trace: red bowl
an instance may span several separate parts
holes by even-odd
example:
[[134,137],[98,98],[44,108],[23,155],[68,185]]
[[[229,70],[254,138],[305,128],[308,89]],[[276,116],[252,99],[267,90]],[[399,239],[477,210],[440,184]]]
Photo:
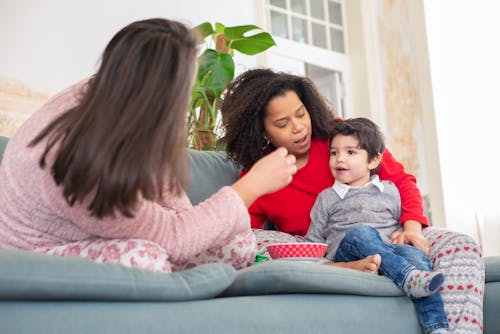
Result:
[[317,243],[305,242],[303,243],[278,243],[269,245],[266,247],[270,255],[273,259],[292,258],[323,258],[328,248],[328,245],[324,243]]

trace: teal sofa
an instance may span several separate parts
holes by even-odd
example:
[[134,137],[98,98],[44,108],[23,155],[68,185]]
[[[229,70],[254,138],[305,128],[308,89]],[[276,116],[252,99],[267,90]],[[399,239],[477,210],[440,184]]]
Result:
[[[0,333],[121,333],[288,333],[394,333],[421,334],[413,304],[385,277],[317,264],[270,261],[237,271],[225,264],[211,264],[172,274],[162,274],[122,267],[114,264],[97,264],[81,258],[62,258],[22,251],[0,250]],[[186,192],[195,205],[225,184],[230,184],[238,177],[239,169],[225,159],[223,152],[207,152],[189,151],[193,184]],[[484,304],[484,333],[500,333],[500,257],[485,258],[486,272],[486,284]],[[0,137],[0,159],[7,140]]]

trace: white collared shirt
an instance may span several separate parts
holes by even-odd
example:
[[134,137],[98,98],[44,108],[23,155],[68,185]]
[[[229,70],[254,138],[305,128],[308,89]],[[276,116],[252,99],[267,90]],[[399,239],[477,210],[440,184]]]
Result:
[[336,180],[335,181],[332,187],[332,188],[338,195],[343,200],[348,191],[352,188],[361,188],[366,187],[372,185],[376,186],[380,191],[380,192],[384,192],[384,184],[380,181],[379,177],[376,173],[375,175],[372,175],[369,182],[362,186],[350,186],[346,184],[340,182]]
[[311,224],[305,239],[312,242],[326,242],[329,246],[326,258],[332,260],[337,248],[347,231],[358,225],[368,225],[373,227],[377,230],[384,241],[390,242],[390,237],[393,232],[401,229],[399,218],[401,214],[401,201],[397,187],[390,181],[380,180],[378,176],[374,174],[364,186],[350,186],[337,181],[330,187],[320,192],[311,212]]

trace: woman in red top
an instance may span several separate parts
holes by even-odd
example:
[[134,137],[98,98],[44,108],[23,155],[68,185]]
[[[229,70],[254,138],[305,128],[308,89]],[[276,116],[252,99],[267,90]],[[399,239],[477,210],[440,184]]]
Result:
[[[266,220],[273,222],[279,231],[301,236],[307,232],[310,222],[309,213],[319,192],[333,184],[333,179],[328,166],[329,154],[328,137],[332,122],[342,121],[332,117],[333,112],[310,80],[306,78],[264,69],[255,69],[243,73],[228,86],[221,108],[225,137],[226,150],[230,158],[243,167],[244,173],[260,158],[279,147],[284,147],[295,157],[298,170],[290,184],[278,191],[259,197],[249,208],[253,228],[262,229]],[[378,173],[381,180],[391,180],[397,187],[401,195],[402,213],[400,220],[404,230],[391,235],[393,243],[410,243],[429,254],[436,270],[443,271],[449,284],[459,286],[477,286],[480,293],[484,287],[484,270],[477,245],[473,239],[465,235],[436,229],[422,229],[429,225],[423,211],[422,198],[414,176],[405,172],[404,166],[400,163],[386,150]],[[467,318],[474,317],[479,330],[482,319],[482,299],[479,294],[461,289],[450,289],[442,294],[450,315],[450,323],[456,315],[455,323],[451,327],[460,328],[461,315]],[[361,263],[348,263],[339,265],[376,273],[380,261],[373,257]],[[256,230],[257,237],[272,239],[269,234]],[[461,252],[448,253],[447,248],[455,250],[461,248]],[[464,278],[464,263],[468,263],[466,273]],[[466,302],[457,305],[459,299]]]
[[[225,141],[228,155],[247,170],[259,159],[278,147],[286,147],[289,153],[295,155],[298,171],[289,185],[278,191],[261,197],[253,203],[249,209],[253,228],[263,228],[266,218],[274,223],[279,231],[303,236],[307,232],[310,222],[309,213],[319,192],[333,184],[333,178],[328,167],[329,155],[328,136],[332,123],[341,120],[334,120],[332,111],[317,91],[312,82],[305,78],[282,73],[275,73],[270,70],[257,69],[245,72],[230,85],[221,107],[226,132]],[[423,213],[422,197],[416,185],[415,177],[405,172],[403,165],[397,162],[387,150],[384,154],[379,174],[381,179],[389,180],[396,184],[401,195],[402,203],[401,223],[405,231],[396,234],[393,240],[399,242],[410,242],[428,253],[428,245],[422,234],[422,227],[429,225]]]

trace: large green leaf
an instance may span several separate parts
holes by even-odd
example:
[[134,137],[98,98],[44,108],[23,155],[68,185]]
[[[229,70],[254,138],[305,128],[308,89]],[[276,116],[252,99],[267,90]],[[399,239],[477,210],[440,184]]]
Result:
[[207,94],[211,93],[217,96],[222,93],[227,83],[229,83],[234,77],[234,62],[232,57],[226,53],[211,49],[206,49],[200,57],[198,63],[199,65],[197,77],[197,82],[199,88],[204,90]]
[[257,26],[253,25],[243,25],[245,26],[226,27],[224,30],[224,34],[228,40],[228,46],[233,49],[237,50],[242,53],[249,55],[253,55],[257,54],[266,50],[270,47],[276,44],[271,35],[266,32],[261,32],[253,35],[247,36],[243,36],[248,32],[254,30],[263,30]]
[[224,33],[225,27],[226,26],[219,22],[216,22],[215,25],[215,31],[220,34]]
[[195,86],[192,92],[191,99],[191,109],[195,109],[201,106],[201,105],[204,101],[203,94],[202,95],[203,89],[199,89],[201,88],[197,86]]
[[245,33],[249,31],[256,30],[263,30],[259,27],[254,25],[242,25],[244,26],[240,26],[226,27],[225,28],[223,32],[226,36],[227,38],[231,40],[243,38]]
[[207,37],[215,33],[215,31],[212,26],[209,22],[204,22],[195,27],[193,29],[197,31],[200,36],[202,41]]
[[[207,42],[205,50],[198,60],[198,71],[194,86],[192,90],[190,108],[190,112],[188,118],[189,135],[193,136],[198,128],[200,129],[212,131],[216,125],[218,106],[221,96],[226,86],[234,78],[234,65],[233,56],[235,50],[248,55],[254,55],[263,51],[276,44],[270,35],[255,25],[250,25],[230,27],[226,27],[221,23],[217,22],[213,25],[208,22],[204,22],[195,27],[201,38],[205,42],[210,36],[215,44],[217,45],[219,35],[223,34],[226,40],[226,44],[229,49],[228,53],[212,49]],[[217,134],[212,132],[217,144],[220,144]],[[193,147],[200,148],[192,142]],[[192,141],[194,137],[190,137]]]
[[249,55],[254,55],[262,52],[266,50],[272,46],[276,44],[272,37],[267,33],[263,32],[244,39],[235,40],[230,43],[230,47],[242,53]]

